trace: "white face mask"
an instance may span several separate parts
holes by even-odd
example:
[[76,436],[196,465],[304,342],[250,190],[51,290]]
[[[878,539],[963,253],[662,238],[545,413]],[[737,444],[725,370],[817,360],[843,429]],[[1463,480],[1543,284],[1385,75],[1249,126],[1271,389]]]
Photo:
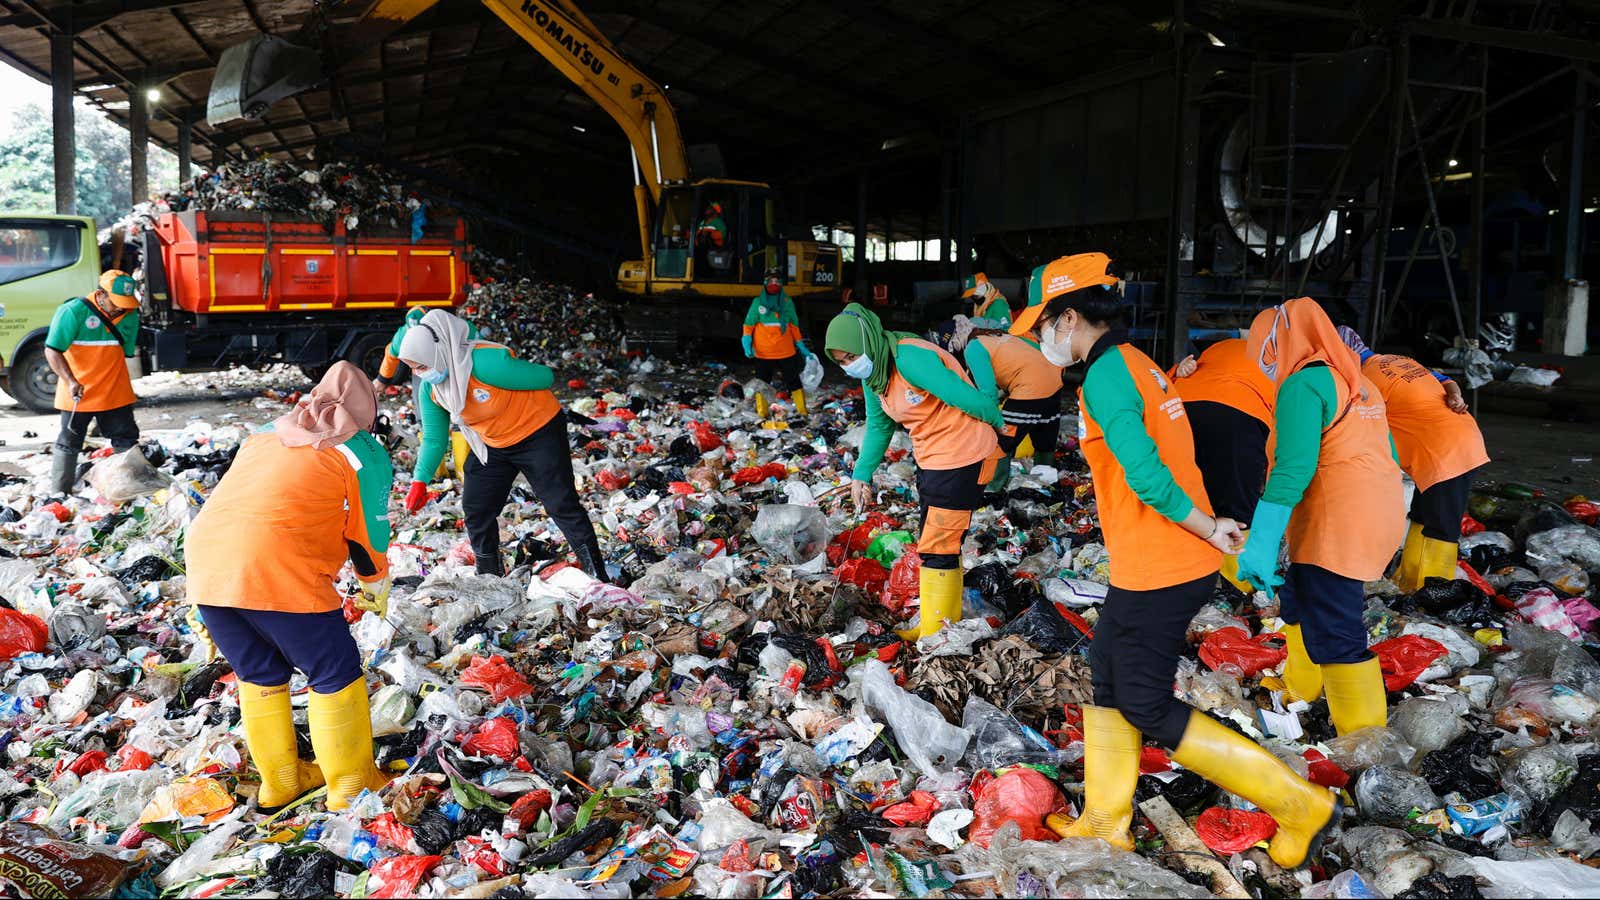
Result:
[[1067,367],[1076,364],[1077,360],[1072,358],[1071,342],[1075,329],[1075,325],[1062,336],[1058,337],[1056,327],[1062,319],[1058,318],[1043,328],[1041,332],[1040,348],[1047,361],[1056,366]]
[[848,377],[864,380],[873,373],[873,362],[867,355],[863,354],[841,368]]
[[426,373],[418,376],[421,380],[431,385],[437,385],[443,383],[447,377],[447,372],[441,369],[432,369]]

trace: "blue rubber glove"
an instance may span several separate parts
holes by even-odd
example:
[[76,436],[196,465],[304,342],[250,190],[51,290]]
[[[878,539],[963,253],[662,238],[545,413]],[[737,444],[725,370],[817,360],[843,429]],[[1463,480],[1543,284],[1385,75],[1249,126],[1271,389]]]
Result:
[[803,359],[811,358],[814,354],[802,340],[796,340],[795,345]]
[[743,335],[741,341],[744,353],[747,358],[754,358],[753,339],[751,335]]
[[1238,556],[1238,577],[1263,591],[1270,597],[1275,596],[1275,589],[1284,582],[1277,572],[1280,548],[1293,508],[1266,501],[1259,501],[1251,519],[1249,535],[1244,548]]

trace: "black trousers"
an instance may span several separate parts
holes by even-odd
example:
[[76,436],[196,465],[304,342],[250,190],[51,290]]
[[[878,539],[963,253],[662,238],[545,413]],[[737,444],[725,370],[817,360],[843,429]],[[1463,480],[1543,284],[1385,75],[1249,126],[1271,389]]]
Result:
[[1269,434],[1268,426],[1252,416],[1221,403],[1209,401],[1184,403],[1193,434],[1196,461],[1215,514],[1235,519],[1247,528],[1265,485],[1267,466],[1266,446]]
[[982,506],[984,490],[993,467],[985,460],[961,468],[945,470],[917,469],[917,482],[921,519],[918,547],[923,567],[931,569],[956,569],[960,567],[960,549],[970,522],[972,512]]
[[1061,394],[1057,394],[1047,398],[1027,400],[1007,399],[1000,407],[1011,434],[1002,433],[999,439],[1002,451],[1008,456],[1013,456],[1024,439],[1031,438],[1035,454],[1053,455],[1059,441],[1061,410]]
[[1422,525],[1422,534],[1426,537],[1448,543],[1458,543],[1461,535],[1461,521],[1467,507],[1473,472],[1468,472],[1454,478],[1438,483],[1423,491],[1416,492],[1411,505],[1409,519]]
[[602,565],[595,530],[578,496],[572,467],[566,418],[564,412],[517,444],[503,448],[488,447],[487,462],[479,462],[475,454],[469,454],[464,469],[463,504],[466,526],[479,573],[502,574],[498,518],[508,499],[516,477],[520,473],[581,560],[588,554],[594,563]]
[[54,444],[57,450],[75,454],[82,450],[91,423],[97,420],[102,435],[111,441],[113,448],[119,452],[129,449],[139,443],[140,431],[134,415],[134,405],[129,405],[98,412],[81,412],[61,411],[61,426]]
[[1319,665],[1360,663],[1369,658],[1366,627],[1363,618],[1365,606],[1363,583],[1320,567],[1304,563],[1291,563],[1286,572],[1284,584],[1279,588],[1280,616],[1287,624],[1300,625],[1308,656]]
[[1189,582],[1155,590],[1133,591],[1111,586],[1104,601],[1089,652],[1092,691],[1095,705],[1119,710],[1131,725],[1171,750],[1181,741],[1193,708],[1174,697],[1173,688],[1178,662],[1186,644],[1187,626],[1210,595],[1217,576],[1212,574]]
[[801,388],[800,378],[803,367],[801,355],[797,352],[791,356],[779,359],[768,359],[756,358],[755,363],[756,378],[771,384],[776,390],[793,390]]

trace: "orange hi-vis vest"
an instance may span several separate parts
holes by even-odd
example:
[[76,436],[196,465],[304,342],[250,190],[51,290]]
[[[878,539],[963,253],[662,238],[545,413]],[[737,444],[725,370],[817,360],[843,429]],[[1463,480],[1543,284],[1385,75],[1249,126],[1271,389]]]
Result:
[[[1080,449],[1091,470],[1093,488],[1109,560],[1111,583],[1121,589],[1136,591],[1155,590],[1188,582],[1218,572],[1223,554],[1146,504],[1130,487],[1123,467],[1108,445],[1102,427],[1091,415],[1079,388]],[[1131,344],[1117,344],[1142,401],[1143,425],[1173,479],[1195,506],[1210,515],[1211,506],[1194,453],[1194,441],[1183,400],[1159,365]]]
[[1197,360],[1197,369],[1193,375],[1176,380],[1179,392],[1186,402],[1215,402],[1249,415],[1271,428],[1275,424],[1272,410],[1277,388],[1246,355],[1246,341],[1242,339],[1228,339],[1212,345]]
[[1413,359],[1397,355],[1374,355],[1363,364],[1362,373],[1381,393],[1387,408],[1387,418],[1401,465],[1420,491],[1469,472],[1490,461],[1481,432],[1472,416],[1453,412],[1445,404],[1443,387],[1431,371]]
[[[884,393],[877,396],[884,413],[907,430],[912,440],[914,460],[922,468],[928,470],[947,470],[965,467],[999,455],[999,444],[995,430],[989,425],[944,402],[931,393],[912,386],[897,369],[891,377]],[[944,366],[970,384],[972,380],[948,352],[922,339],[906,338],[899,341],[899,347],[913,346],[937,353]]]
[[1391,452],[1384,399],[1379,389],[1363,376],[1361,394],[1353,398],[1339,378],[1334,379],[1341,412],[1322,435],[1316,471],[1290,518],[1287,532],[1290,562],[1314,565],[1355,580],[1368,581],[1380,578],[1407,531],[1401,474]]
[[975,339],[988,351],[995,378],[996,386],[1011,399],[1022,400],[1049,399],[1062,391],[1062,370],[1048,361],[1039,348],[1019,337],[1008,335],[983,335]]
[[[560,411],[559,401],[551,390],[522,390],[493,387],[472,376],[464,406],[459,416],[461,422],[475,430],[489,447],[504,448],[517,444],[551,421]],[[502,347],[494,342],[479,341],[474,344],[474,349]]]

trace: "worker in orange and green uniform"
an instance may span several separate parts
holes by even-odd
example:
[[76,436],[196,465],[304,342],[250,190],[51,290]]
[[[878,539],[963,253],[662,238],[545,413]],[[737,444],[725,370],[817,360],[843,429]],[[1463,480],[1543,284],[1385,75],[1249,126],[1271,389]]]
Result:
[[[808,415],[805,395],[800,379],[804,359],[812,355],[801,334],[797,313],[793,301],[783,289],[778,273],[769,270],[764,280],[763,291],[752,298],[744,323],[741,341],[745,356],[756,360],[756,377],[776,388],[788,387],[798,413],[803,416]],[[754,399],[757,415],[763,419],[767,418],[770,404],[765,394],[758,392]]]
[[[241,718],[248,749],[262,781],[256,804],[271,813],[326,781],[328,809],[344,809],[362,790],[381,788],[387,780],[374,766],[368,695],[359,652],[344,619],[335,580],[347,559],[361,587],[357,606],[385,617],[390,584],[386,552],[390,536],[387,503],[393,472],[386,451],[371,433],[378,401],[367,377],[356,366],[340,360],[294,410],[249,437],[186,533],[185,558],[191,624],[202,643],[221,651],[237,675]],[[299,760],[288,686],[295,668],[309,681],[308,720],[316,767]]]
[[901,634],[909,641],[924,637],[961,618],[963,577],[961,547],[974,510],[982,504],[983,493],[1001,456],[996,431],[1006,423],[996,402],[975,387],[952,354],[909,333],[886,331],[875,313],[854,302],[830,322],[825,341],[826,350],[848,376],[862,381],[867,428],[852,475],[851,496],[858,511],[869,503],[871,481],[883,459],[897,424],[908,430],[917,467],[917,485],[923,521],[916,546],[920,554],[920,625]]
[[971,299],[973,304],[972,326],[979,329],[1007,331],[1011,328],[1012,318],[1009,304],[996,285],[989,281],[985,273],[978,273],[964,279],[962,300]]
[[1011,476],[1011,461],[1024,441],[1031,442],[1033,465],[1052,465],[1059,436],[1063,385],[1061,368],[1046,360],[1040,350],[1033,324],[1038,316],[1031,306],[1006,335],[979,335],[967,342],[963,354],[975,385],[987,396],[999,403],[1006,423],[998,438],[1004,455],[987,489],[992,492],[1004,492]]
[[[1240,522],[1247,536],[1251,520],[1266,483],[1276,387],[1246,355],[1246,341],[1240,337],[1211,344],[1197,359],[1191,355],[1180,362],[1173,372],[1178,393],[1184,399],[1195,440],[1195,457],[1216,513]],[[1223,557],[1221,574],[1243,592],[1253,588],[1238,577],[1238,556],[1230,552]]]
[[[385,350],[379,373],[373,380],[374,388],[380,390],[396,382],[401,363],[399,355],[404,336],[430,311],[428,307],[417,306],[409,309],[401,324],[395,332]],[[452,468],[458,479],[463,477],[468,446],[458,430],[453,428],[451,432],[450,452]],[[419,423],[422,415],[421,391],[417,389],[418,385],[413,378],[414,397]],[[478,331],[475,325],[468,321],[467,326],[470,339],[477,340]],[[443,460],[435,476],[444,474]]]
[[[1288,656],[1282,678],[1291,695],[1310,702],[1326,691],[1331,719],[1340,735],[1386,723],[1386,692],[1378,658],[1368,651],[1363,584],[1381,577],[1405,533],[1403,490],[1381,392],[1363,375],[1357,354],[1344,344],[1323,309],[1311,298],[1298,298],[1259,313],[1250,328],[1246,353],[1278,388],[1273,411],[1275,447],[1271,474],[1251,519],[1251,532],[1238,561],[1238,577],[1270,594],[1280,585],[1280,615],[1287,625]],[[1289,566],[1283,578],[1277,575],[1280,547],[1287,532]]]
[[51,489],[56,494],[69,495],[77,479],[77,463],[91,423],[98,420],[100,431],[119,452],[137,445],[140,434],[133,410],[136,401],[125,359],[136,354],[140,317],[134,280],[121,270],[109,270],[101,275],[96,289],[86,298],[73,298],[56,309],[45,340],[45,358],[57,378],[54,405],[62,413],[60,428],[53,447]]
[[400,356],[422,382],[418,400],[424,436],[404,503],[407,512],[415,514],[427,501],[426,481],[444,458],[450,423],[456,423],[469,447],[462,489],[463,516],[479,574],[503,575],[499,519],[518,474],[522,475],[570,544],[582,568],[598,580],[609,580],[595,531],[576,490],[566,417],[552,390],[555,374],[547,367],[523,360],[503,345],[473,339],[467,322],[438,308],[428,313],[403,339]]
[[1059,830],[1066,836],[1097,837],[1128,851],[1134,847],[1129,831],[1143,739],[1149,737],[1170,750],[1172,759],[1269,813],[1279,824],[1268,853],[1282,867],[1299,867],[1338,818],[1338,804],[1329,792],[1304,780],[1274,754],[1175,697],[1172,689],[1189,622],[1210,597],[1222,555],[1241,538],[1236,521],[1211,515],[1183,402],[1161,367],[1127,341],[1116,277],[1107,270],[1104,253],[1063,257],[1035,271],[1046,301],[1041,317],[1041,350],[1053,364],[1087,366],[1080,393],[1080,448],[1088,464],[1110,562],[1110,585],[1089,651],[1093,703],[1084,705],[1085,798],[1081,817]]
[[1387,418],[1402,471],[1411,477],[1417,489],[1409,513],[1410,523],[1394,581],[1406,594],[1419,590],[1430,577],[1454,579],[1460,534],[1474,471],[1490,461],[1483,438],[1458,385],[1446,376],[1402,355],[1374,353],[1350,327],[1339,327],[1340,336],[1362,361],[1362,372],[1382,393],[1387,409]]

